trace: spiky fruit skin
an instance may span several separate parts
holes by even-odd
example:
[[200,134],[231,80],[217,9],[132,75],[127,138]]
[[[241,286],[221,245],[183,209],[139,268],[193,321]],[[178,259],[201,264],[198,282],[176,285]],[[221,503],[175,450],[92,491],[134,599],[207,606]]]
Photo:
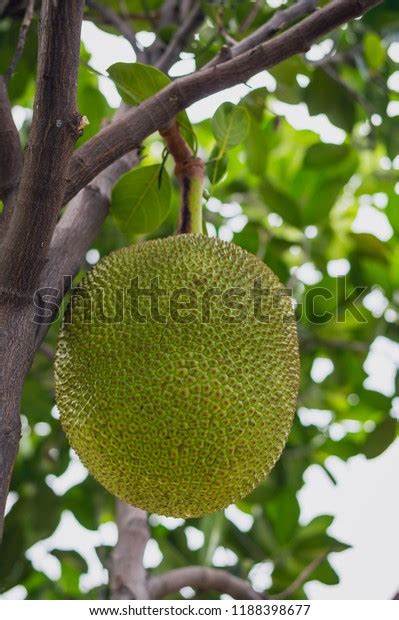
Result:
[[[81,293],[75,294],[69,323],[62,328],[56,355],[56,396],[63,426],[72,446],[95,478],[110,492],[125,501],[148,511],[175,517],[195,517],[221,509],[245,496],[265,477],[281,454],[291,427],[297,395],[299,368],[296,327],[291,302],[275,275],[257,258],[234,245],[200,235],[180,235],[170,238],[142,243],[113,253],[101,261],[83,280],[81,288],[90,293],[93,308],[90,318]],[[105,322],[100,310],[103,297],[105,314],[114,315],[116,290],[130,290],[131,280],[138,276],[140,289],[149,288],[152,278],[159,278],[159,287],[165,291],[159,302],[160,315],[168,317],[166,324],[150,318],[150,297],[141,297],[139,313],[148,318],[145,324],[131,317],[131,295],[125,293],[125,316],[118,315],[115,321]],[[248,292],[246,318],[237,321],[238,310],[226,309],[226,298],[214,291],[210,306],[203,301],[210,289],[229,290],[234,288]],[[184,293],[178,298],[182,303],[177,316],[171,309],[171,295],[178,289],[191,289],[197,309],[183,310]],[[261,321],[252,310],[251,292],[258,277],[271,294],[263,297]],[[190,323],[180,318],[191,317]]]

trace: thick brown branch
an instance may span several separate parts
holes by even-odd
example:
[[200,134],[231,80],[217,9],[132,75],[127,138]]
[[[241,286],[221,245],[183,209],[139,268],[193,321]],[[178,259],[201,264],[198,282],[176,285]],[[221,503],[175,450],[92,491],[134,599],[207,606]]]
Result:
[[141,59],[142,51],[138,46],[135,33],[126,20],[126,19],[120,16],[107,6],[99,3],[94,0],[87,0],[87,5],[97,12],[106,22],[114,26],[120,33],[131,45],[137,57]]
[[6,82],[4,77],[0,76],[0,181],[0,198],[5,204],[5,210],[1,221],[2,229],[5,225],[5,220],[8,218],[10,211],[7,204],[11,196],[16,189],[18,185],[23,160],[21,147],[18,132],[12,117],[10,103],[8,98]]
[[110,576],[111,598],[115,600],[144,600],[149,598],[146,570],[143,565],[143,559],[145,548],[149,538],[149,532],[147,522],[147,513],[118,500],[117,505],[117,520],[119,536],[117,544],[112,554],[109,568]]
[[254,590],[249,583],[239,578],[232,575],[224,570],[195,566],[172,570],[162,575],[152,577],[149,581],[149,588],[151,599],[160,599],[169,594],[175,593],[184,587],[190,586],[194,589],[206,591],[211,591],[228,594],[235,599],[244,600],[261,600],[266,598]]
[[0,289],[3,293],[26,298],[31,296],[39,280],[39,276],[45,262],[65,190],[65,174],[75,141],[79,134],[81,118],[76,109],[76,92],[80,45],[80,31],[83,14],[84,0],[77,0],[73,2],[54,2],[50,0],[43,0],[40,33],[37,86],[30,139],[27,150],[17,199],[0,257],[2,268],[0,279]]
[[40,33],[37,88],[30,140],[15,203],[5,238],[0,250],[0,328],[3,334],[0,365],[0,532],[2,528],[4,508],[11,474],[18,447],[19,431],[19,408],[22,385],[34,353],[34,333],[32,296],[45,261],[65,190],[64,172],[69,161],[78,132],[80,118],[76,111],[75,100],[80,44],[80,30],[83,13],[84,0],[76,0],[72,2],[55,2],[51,0],[43,0]]
[[14,55],[8,68],[5,74],[6,82],[10,79],[14,72],[18,62],[22,55],[24,50],[27,37],[29,30],[34,14],[35,0],[28,0],[24,16],[22,20],[19,35],[16,49]]
[[295,26],[276,37],[226,62],[179,79],[128,113],[123,118],[104,129],[80,148],[73,157],[71,163],[65,200],[69,200],[74,195],[102,170],[118,158],[140,144],[146,137],[159,128],[167,126],[180,110],[209,95],[247,80],[259,71],[269,68],[294,55],[308,50],[312,43],[338,26],[380,4],[382,0],[358,0],[352,3],[345,0],[334,0],[325,7],[314,13]]
[[0,358],[1,362],[0,381],[0,542],[2,537],[3,525],[3,517],[13,468],[18,449],[21,427],[19,412],[22,387],[25,376],[31,362],[33,351],[33,340],[32,317],[28,307],[19,308],[11,301],[0,304]]

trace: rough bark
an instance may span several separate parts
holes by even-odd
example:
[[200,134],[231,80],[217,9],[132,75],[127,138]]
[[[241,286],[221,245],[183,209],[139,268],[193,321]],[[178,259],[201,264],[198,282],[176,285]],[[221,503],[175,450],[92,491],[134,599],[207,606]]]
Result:
[[146,545],[149,539],[149,532],[147,522],[147,513],[131,506],[121,501],[117,501],[117,520],[119,535],[118,541],[112,553],[110,564],[110,577],[111,599],[116,600],[144,600],[149,598],[149,594],[146,571],[143,565],[143,558]]
[[4,211],[0,217],[2,229],[3,229],[11,211],[11,204],[13,197],[18,185],[23,160],[21,147],[18,132],[13,120],[11,110],[10,103],[8,97],[6,81],[4,77],[0,75],[0,182],[0,198],[4,203]]
[[77,0],[72,3],[43,0],[40,32],[37,87],[30,141],[27,150],[20,183],[7,230],[0,251],[0,327],[2,335],[1,357],[0,426],[0,531],[2,531],[4,510],[11,474],[17,451],[20,430],[19,409],[20,397],[24,378],[30,366],[34,350],[34,311],[32,297],[45,261],[65,190],[64,173],[69,161],[78,132],[80,119],[75,106],[76,87],[80,45],[80,31],[84,4],[84,0]]
[[2,269],[0,277],[0,288],[3,294],[25,298],[31,298],[37,285],[41,271],[44,266],[65,190],[65,173],[75,142],[79,135],[81,118],[76,108],[77,73],[79,64],[81,23],[83,15],[84,0],[77,0],[72,3],[43,0],[39,40],[37,88],[29,144],[27,148],[16,204],[0,254]]

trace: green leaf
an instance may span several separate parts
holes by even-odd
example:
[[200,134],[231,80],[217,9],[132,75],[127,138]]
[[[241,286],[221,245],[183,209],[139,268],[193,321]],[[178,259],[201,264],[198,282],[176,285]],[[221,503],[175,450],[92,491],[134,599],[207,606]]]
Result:
[[399,195],[394,193],[390,193],[388,204],[385,211],[388,218],[395,232],[399,235]]
[[305,225],[317,224],[327,218],[331,210],[344,188],[344,181],[341,179],[330,180],[328,179],[317,184],[315,190],[312,195],[305,203],[303,209],[303,221]]
[[314,73],[311,81],[305,92],[305,99],[311,115],[326,114],[332,123],[350,133],[356,120],[356,108],[354,100],[345,86],[328,76],[322,68],[317,68]]
[[348,156],[352,149],[347,144],[339,145],[319,143],[311,146],[306,152],[304,160],[304,166],[311,168],[323,168],[329,166],[333,166],[341,161]]
[[81,485],[77,485],[68,490],[64,497],[64,506],[71,510],[78,521],[88,530],[96,530],[98,526],[98,521],[92,497],[88,499],[85,493],[85,488]]
[[320,534],[324,534],[331,525],[334,519],[334,517],[330,515],[319,515],[313,519],[306,525],[301,529],[297,539],[305,539],[308,537],[312,537]]
[[79,553],[73,550],[62,550],[56,549],[52,551],[52,555],[58,558],[61,564],[61,576],[59,580],[59,585],[66,593],[78,596],[80,595],[79,582],[80,576],[88,570],[88,567],[86,562]]
[[210,157],[206,165],[206,169],[207,175],[212,185],[217,184],[223,177],[227,173],[228,161],[226,155],[223,155],[219,149],[220,148],[216,145],[211,152]]
[[282,190],[281,190],[265,177],[262,183],[262,195],[265,203],[268,208],[282,217],[287,222],[299,228],[301,224],[301,219],[300,208],[297,202],[290,196]]
[[398,421],[392,418],[387,418],[372,431],[366,441],[363,448],[363,452],[368,459],[371,459],[376,457],[383,453],[396,438],[398,429]]
[[[123,101],[129,105],[138,105],[171,83],[171,79],[161,71],[155,67],[138,63],[120,63],[112,64],[107,70],[117,89]],[[183,131],[184,136],[188,143],[193,147],[194,141],[193,129],[185,111],[181,111],[176,117]]]
[[370,69],[377,71],[381,69],[385,62],[386,56],[386,52],[381,40],[379,36],[374,32],[368,32],[365,36],[363,41],[363,45],[364,53],[366,60]]
[[138,63],[124,63],[120,62],[112,65],[107,70],[117,89],[124,102],[130,105],[137,105],[146,99],[152,96],[172,82],[170,78],[160,70],[151,66]]
[[298,523],[300,511],[299,505],[294,492],[288,489],[279,494],[276,498],[266,503],[266,511],[270,519],[273,523],[275,535],[279,543],[283,544],[290,541],[298,527]]
[[231,103],[227,102],[221,105],[216,111],[212,119],[212,130],[216,140],[222,153],[236,146],[244,141],[249,133],[250,125],[250,117],[246,108],[242,106],[237,106]]
[[276,80],[276,90],[274,94],[279,100],[292,104],[297,104],[301,102],[302,94],[301,89],[297,81],[297,77],[298,73],[305,74],[308,72],[305,63],[297,55],[271,68],[269,71]]
[[268,154],[271,149],[270,141],[270,126],[266,129],[262,128],[255,120],[252,120],[250,130],[244,144],[246,152],[246,164],[250,172],[260,177],[264,177],[266,168]]
[[112,194],[112,213],[117,222],[120,229],[128,236],[151,233],[161,225],[167,216],[170,208],[171,198],[171,183],[167,171],[163,169],[160,184],[159,182],[161,166],[157,164],[135,169],[125,174],[115,185]]
[[339,583],[339,578],[337,574],[330,565],[328,561],[325,561],[313,571],[309,577],[309,581],[317,580],[324,584],[329,585],[335,585]]

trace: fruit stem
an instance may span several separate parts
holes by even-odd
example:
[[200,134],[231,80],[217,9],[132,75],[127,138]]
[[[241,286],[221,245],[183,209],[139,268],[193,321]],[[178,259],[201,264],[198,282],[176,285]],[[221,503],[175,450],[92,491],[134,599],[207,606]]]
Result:
[[175,174],[179,181],[181,197],[181,205],[180,222],[177,231],[178,234],[189,233],[202,234],[202,200],[204,180],[204,162],[193,154],[191,149],[180,133],[178,124],[175,119],[167,128],[160,130],[160,134],[164,138],[167,148],[173,157],[175,162]]

